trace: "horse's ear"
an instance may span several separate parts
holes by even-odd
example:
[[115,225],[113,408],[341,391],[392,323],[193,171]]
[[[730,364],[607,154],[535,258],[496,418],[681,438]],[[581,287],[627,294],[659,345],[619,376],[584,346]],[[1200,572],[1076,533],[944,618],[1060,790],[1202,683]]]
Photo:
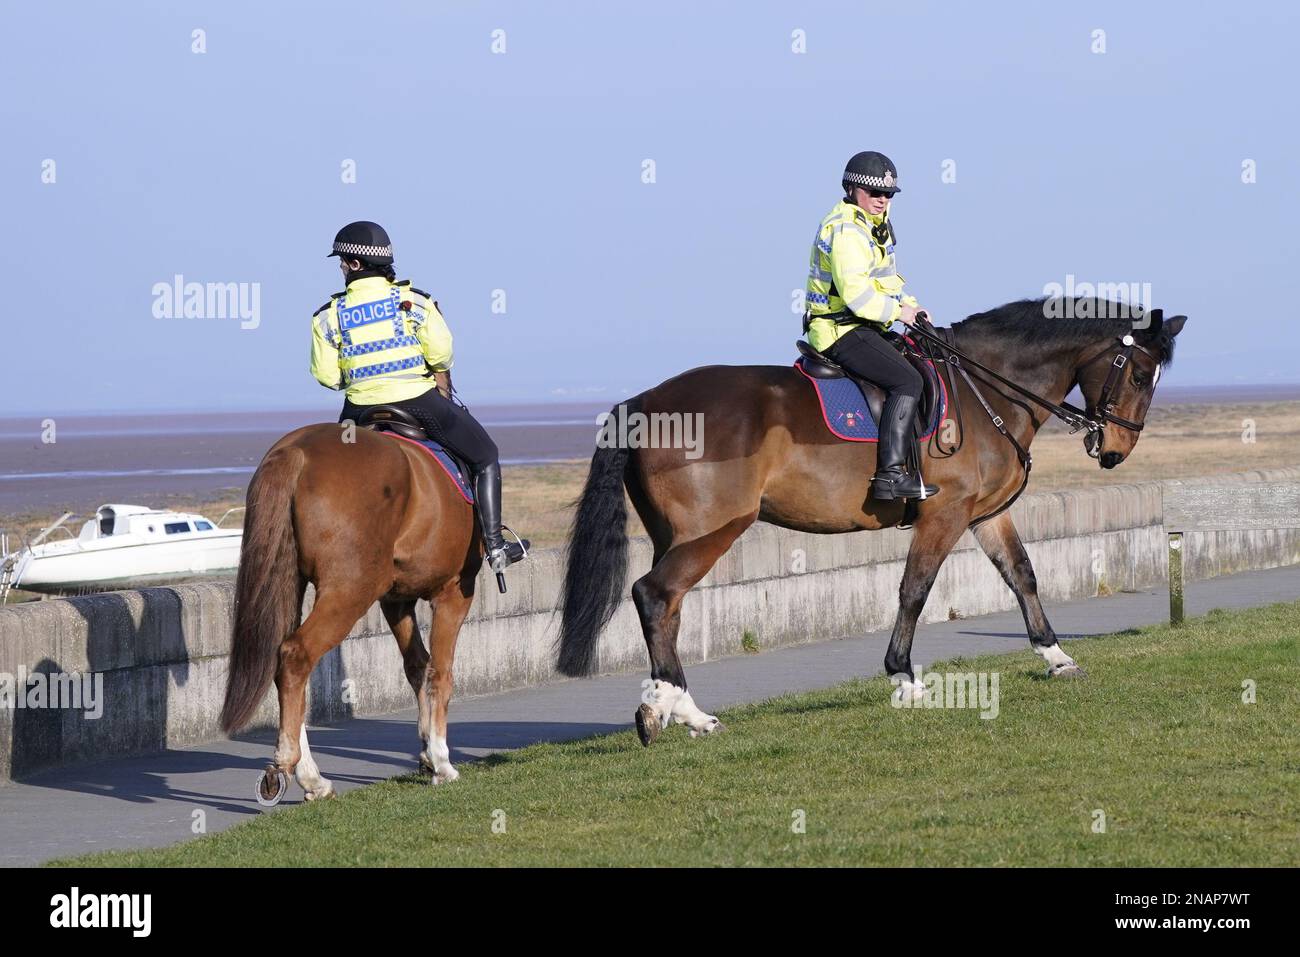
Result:
[[1184,315],[1178,315],[1166,320],[1163,324],[1170,337],[1176,337],[1182,329],[1188,317]]
[[1163,309],[1157,308],[1149,311],[1142,316],[1141,325],[1135,325],[1135,331],[1142,339],[1153,340],[1159,336],[1163,323]]

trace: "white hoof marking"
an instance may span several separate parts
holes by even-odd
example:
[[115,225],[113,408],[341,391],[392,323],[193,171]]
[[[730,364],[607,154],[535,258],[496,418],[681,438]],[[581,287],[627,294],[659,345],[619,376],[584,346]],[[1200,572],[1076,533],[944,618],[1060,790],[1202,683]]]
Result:
[[1048,646],[1033,645],[1033,650],[1048,664],[1048,675],[1056,675],[1065,672],[1072,672],[1081,670],[1073,659],[1062,650],[1059,643]]
[[900,674],[891,679],[897,682],[897,686],[892,695],[893,702],[897,705],[904,705],[923,700],[926,690],[924,683],[911,680]]
[[721,730],[723,726],[716,716],[703,712],[695,703],[687,690],[665,681],[656,679],[645,683],[642,702],[651,706],[662,730],[670,723],[688,724],[692,737]]
[[459,773],[450,762],[449,748],[445,739],[432,734],[429,739],[425,763],[432,768],[433,774],[431,783],[435,786],[441,783],[453,781],[459,777]]
[[308,801],[333,796],[334,790],[331,782],[322,776],[314,760],[310,749],[305,720],[300,729],[299,743],[300,757],[294,772],[295,779],[302,788]]
[[436,787],[440,784],[454,781],[459,778],[459,771],[453,766],[448,763],[442,771],[433,775],[431,779],[431,785]]

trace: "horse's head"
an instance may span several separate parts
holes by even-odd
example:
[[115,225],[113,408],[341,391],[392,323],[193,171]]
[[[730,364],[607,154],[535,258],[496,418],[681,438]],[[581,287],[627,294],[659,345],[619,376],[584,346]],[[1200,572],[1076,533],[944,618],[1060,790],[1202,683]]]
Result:
[[1084,397],[1089,418],[1102,424],[1100,431],[1088,433],[1085,446],[1106,470],[1122,463],[1136,445],[1162,369],[1172,361],[1175,339],[1188,318],[1181,315],[1164,320],[1161,309],[1154,309],[1145,315],[1143,323],[1134,326],[1130,333],[1108,341],[1103,348],[1092,347],[1081,355],[1075,379]]

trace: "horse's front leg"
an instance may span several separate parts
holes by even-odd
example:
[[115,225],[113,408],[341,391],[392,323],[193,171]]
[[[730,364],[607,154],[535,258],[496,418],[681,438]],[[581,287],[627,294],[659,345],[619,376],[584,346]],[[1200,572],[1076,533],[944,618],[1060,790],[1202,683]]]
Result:
[[969,516],[967,511],[937,510],[928,517],[923,516],[916,526],[900,588],[900,605],[885,659],[885,673],[899,684],[896,696],[901,700],[917,700],[924,694],[924,685],[915,680],[910,654],[915,627],[942,564],[966,527]]
[[975,533],[978,542],[1014,593],[1020,605],[1033,650],[1046,661],[1050,676],[1082,677],[1085,673],[1070,656],[1063,651],[1051,626],[1046,617],[1038,595],[1036,577],[1028,555],[1008,513],[1004,513],[977,526]]

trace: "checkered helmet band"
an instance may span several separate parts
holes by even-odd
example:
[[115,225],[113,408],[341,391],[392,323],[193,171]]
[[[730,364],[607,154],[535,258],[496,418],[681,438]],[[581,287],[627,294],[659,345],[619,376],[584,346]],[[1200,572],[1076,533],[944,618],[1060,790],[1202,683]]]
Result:
[[334,242],[333,247],[334,254],[371,257],[391,257],[393,254],[391,245],[366,245],[338,242]]
[[897,180],[892,174],[887,172],[884,176],[869,175],[846,171],[843,175],[844,180],[862,187],[880,189],[897,189]]

